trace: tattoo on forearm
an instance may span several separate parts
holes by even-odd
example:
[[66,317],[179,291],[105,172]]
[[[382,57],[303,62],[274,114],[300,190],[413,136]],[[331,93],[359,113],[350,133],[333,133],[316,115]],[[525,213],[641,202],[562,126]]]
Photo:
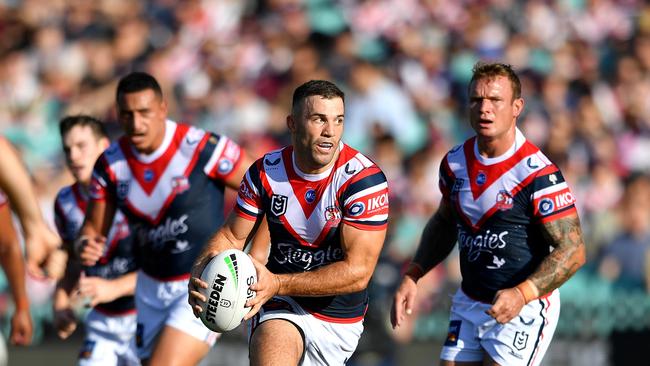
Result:
[[539,290],[539,294],[545,294],[559,287],[567,280],[584,264],[585,258],[585,250],[579,220],[577,216],[572,216],[543,224],[542,230],[547,240],[555,249],[549,256],[544,259],[537,270],[530,278],[535,284]]

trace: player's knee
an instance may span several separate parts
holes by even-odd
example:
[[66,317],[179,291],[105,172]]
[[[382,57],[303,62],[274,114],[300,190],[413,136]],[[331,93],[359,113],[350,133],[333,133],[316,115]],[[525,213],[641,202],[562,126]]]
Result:
[[303,357],[304,349],[304,343],[302,335],[299,329],[292,323],[286,320],[272,319],[261,324],[255,329],[250,342],[250,360],[252,366],[273,364],[284,365],[297,365]]

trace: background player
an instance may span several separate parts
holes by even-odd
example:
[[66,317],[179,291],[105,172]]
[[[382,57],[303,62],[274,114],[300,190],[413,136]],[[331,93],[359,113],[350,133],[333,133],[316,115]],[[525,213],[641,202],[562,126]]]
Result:
[[509,65],[478,63],[473,70],[473,76],[469,85],[470,122],[477,135],[449,151],[443,160],[440,170],[440,188],[444,196],[439,209],[430,219],[424,229],[419,247],[395,295],[391,317],[393,327],[399,326],[412,309],[417,291],[416,281],[443,260],[458,241],[463,282],[453,300],[448,336],[441,355],[444,365],[536,365],[540,363],[548,347],[558,321],[560,304],[558,288],[585,263],[585,250],[573,197],[561,173],[516,127],[516,121],[524,106],[519,79]]
[[[117,211],[108,236],[105,252],[94,266],[82,268],[72,253],[69,257],[65,276],[59,284],[54,296],[54,323],[59,336],[65,340],[75,329],[77,321],[75,311],[80,311],[74,307],[89,306],[94,307],[84,320],[86,333],[85,340],[79,356],[79,365],[135,365],[139,364],[135,349],[134,336],[136,328],[135,302],[133,296],[136,280],[136,265],[127,222],[121,212]],[[95,161],[110,143],[103,122],[91,117],[81,115],[67,117],[61,120],[59,127],[67,166],[76,181],[73,185],[65,187],[58,193],[55,203],[55,219],[59,233],[68,251],[72,252],[72,242],[77,236],[83,222],[88,199],[88,190]]]
[[167,105],[158,82],[150,75],[140,72],[134,72],[122,78],[118,84],[116,96],[118,116],[126,135],[107,149],[97,162],[93,175],[91,198],[79,241],[82,263],[93,264],[103,253],[106,233],[116,208],[120,208],[127,216],[132,233],[137,237],[137,252],[141,270],[138,275],[136,293],[138,353],[143,362],[155,365],[195,365],[206,355],[217,336],[196,319],[187,303],[187,285],[192,264],[209,238],[223,223],[223,204],[225,187],[237,188],[246,169],[252,162],[233,140],[167,119]]
[[292,145],[265,155],[248,170],[240,188],[235,212],[211,241],[194,265],[190,287],[190,302],[197,317],[207,298],[198,292],[198,287],[208,288],[200,278],[201,272],[211,257],[228,248],[243,248],[247,239],[266,214],[271,238],[271,247],[267,268],[254,259],[259,281],[250,288],[258,293],[248,304],[253,307],[246,319],[255,315],[250,343],[251,365],[310,365],[314,364],[343,365],[355,351],[363,329],[362,323],[368,303],[366,288],[374,269],[385,238],[388,214],[388,189],[385,176],[379,168],[363,155],[341,142],[344,122],[344,93],[329,81],[313,80],[298,87],[293,94],[292,111],[286,120],[292,139]]

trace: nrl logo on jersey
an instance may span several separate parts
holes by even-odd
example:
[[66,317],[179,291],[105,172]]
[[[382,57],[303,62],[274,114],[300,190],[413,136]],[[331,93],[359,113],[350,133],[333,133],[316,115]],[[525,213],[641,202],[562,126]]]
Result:
[[278,216],[278,217],[282,215],[286,212],[288,197],[281,195],[274,194],[272,197],[271,206],[271,213],[276,216]]
[[121,200],[125,200],[128,195],[130,187],[129,181],[127,180],[119,180],[117,181],[116,194],[118,199]]

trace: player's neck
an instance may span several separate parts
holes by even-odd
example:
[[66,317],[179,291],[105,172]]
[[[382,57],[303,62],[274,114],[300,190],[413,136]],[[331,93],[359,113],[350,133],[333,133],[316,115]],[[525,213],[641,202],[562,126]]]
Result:
[[86,182],[82,181],[76,181],[78,188],[79,191],[83,197],[87,197],[89,196],[90,186],[90,180]]
[[514,129],[513,131],[502,136],[494,137],[486,137],[478,135],[477,140],[478,153],[485,158],[495,158],[501,156],[511,150],[516,141],[516,134]]

